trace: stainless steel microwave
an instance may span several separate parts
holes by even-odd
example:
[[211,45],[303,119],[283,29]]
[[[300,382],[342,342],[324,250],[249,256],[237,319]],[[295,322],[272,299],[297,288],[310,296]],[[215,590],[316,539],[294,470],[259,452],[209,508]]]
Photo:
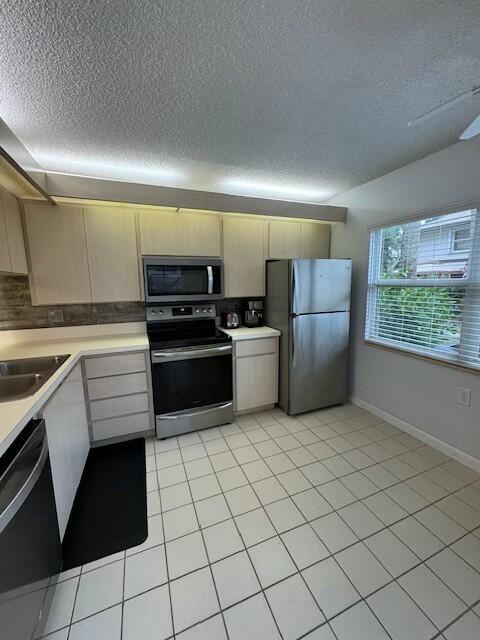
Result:
[[213,300],[223,299],[223,261],[217,258],[172,257],[154,256],[144,256],[143,261],[145,300],[148,303],[179,302]]

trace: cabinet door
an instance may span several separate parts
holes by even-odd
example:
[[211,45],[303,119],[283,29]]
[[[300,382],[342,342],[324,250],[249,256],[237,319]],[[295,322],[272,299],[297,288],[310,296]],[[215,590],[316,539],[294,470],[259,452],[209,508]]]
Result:
[[180,211],[165,209],[161,210],[143,210],[139,212],[140,243],[142,255],[217,256],[221,256],[220,230],[221,226],[220,216],[206,214],[201,212]]
[[330,254],[330,225],[326,224],[310,223],[301,223],[301,258],[329,258]]
[[0,197],[0,271],[7,272],[11,272],[11,266],[9,249],[8,244],[7,235],[4,212],[3,211],[3,205],[1,195]]
[[92,302],[136,301],[140,299],[139,275],[134,212],[125,208],[102,207],[87,207],[83,209],[84,215],[87,251],[91,285]]
[[269,258],[297,258],[301,256],[301,224],[296,222],[287,222],[275,221],[269,223]]
[[55,497],[61,538],[63,538],[79,483],[83,472],[90,445],[82,378],[78,364],[57,390],[43,411],[46,427]]
[[242,411],[275,404],[277,400],[277,353],[239,358],[236,359],[236,411]]
[[225,277],[225,297],[265,296],[265,268],[267,237],[267,224],[264,220],[260,221],[248,219],[230,218],[226,217],[223,221],[224,279]]
[[196,210],[183,209],[179,209],[179,215],[183,249],[185,251],[184,255],[216,257],[221,257],[221,238],[222,220],[220,216],[212,212]]
[[10,257],[11,271],[16,274],[27,274],[28,272],[23,231],[21,221],[19,204],[16,198],[8,192],[2,192],[1,197],[2,201],[6,232]]
[[81,303],[91,303],[91,295],[83,213],[82,208],[71,206],[55,206],[31,204],[25,206],[25,216],[26,230],[31,267],[30,278],[32,301],[34,305]]

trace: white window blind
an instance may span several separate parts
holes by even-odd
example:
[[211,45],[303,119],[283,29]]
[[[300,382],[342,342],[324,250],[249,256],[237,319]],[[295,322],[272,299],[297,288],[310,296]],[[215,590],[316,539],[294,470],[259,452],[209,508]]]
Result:
[[366,340],[452,362],[460,363],[480,369],[480,212],[475,208],[373,230],[370,234],[370,246],[365,336]]

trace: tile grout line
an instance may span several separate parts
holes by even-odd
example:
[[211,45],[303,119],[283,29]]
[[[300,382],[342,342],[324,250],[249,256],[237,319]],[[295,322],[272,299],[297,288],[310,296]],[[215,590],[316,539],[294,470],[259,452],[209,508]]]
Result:
[[[223,624],[227,638],[229,640],[229,634],[226,623],[219,596],[217,587],[212,568],[212,564],[210,561],[207,545],[206,546],[203,530],[201,526],[190,485],[188,478],[187,471],[185,465],[185,461],[183,460],[183,456],[180,449],[180,454],[182,459],[182,463],[187,480],[187,484],[189,492],[191,497],[196,519],[199,526],[199,531],[202,539],[202,543],[205,550],[208,562],[208,566],[210,574],[214,587],[220,614],[222,618]],[[167,547],[165,542],[165,552]],[[213,615],[219,615],[217,613]]]
[[[430,502],[430,500],[421,494],[417,494],[421,497],[426,500],[427,500],[428,504],[428,505],[419,509],[415,511],[409,512],[407,512],[407,515],[403,518],[391,523],[392,524],[387,525],[378,531],[375,532],[363,538],[360,538],[358,541],[341,550],[340,550],[334,554],[334,553],[329,552],[329,556],[328,556],[317,562],[313,563],[302,570],[298,570],[298,566],[296,563],[293,559],[287,547],[286,549],[288,554],[291,558],[295,567],[297,568],[297,572],[301,574],[302,573],[300,572],[305,570],[311,566],[313,566],[319,562],[323,562],[322,561],[327,559],[328,558],[333,558],[340,570],[344,573],[345,573],[342,568],[338,563],[335,558],[336,553],[339,553],[344,550],[353,546],[353,544],[357,544],[360,542],[364,543],[364,541],[375,535],[380,532],[385,530],[389,530],[392,534],[393,535],[403,543],[401,544],[405,544],[396,534],[396,533],[389,528],[393,526],[393,525],[404,520],[405,520],[410,517],[414,517],[415,519],[415,514],[417,514],[424,509],[426,509],[434,505],[445,498],[452,496],[454,496],[459,500],[466,506],[474,511],[477,511],[472,505],[466,502],[460,497],[456,495],[459,492],[468,487],[472,486],[478,482],[478,478],[476,478],[466,483],[465,482],[464,478],[460,478],[454,474],[452,474],[458,481],[464,483],[463,486],[452,491],[453,490],[448,490],[446,496],[443,496],[434,501]],[[466,533],[459,538],[458,538],[447,544],[442,541],[441,540],[442,545],[442,549],[441,549],[430,556],[429,556],[423,560],[419,559],[421,560],[418,564],[413,567],[412,567],[401,574],[400,574],[395,578],[391,581],[385,585],[384,585],[374,592],[365,597],[369,597],[375,593],[379,590],[392,583],[397,582],[398,585],[415,604],[417,606],[423,611],[419,605],[419,604],[415,602],[411,596],[407,593],[397,581],[404,575],[415,568],[422,565],[422,564],[426,564],[427,561],[436,555],[446,550],[444,549],[450,548],[460,540],[469,535],[472,535],[472,532],[476,530],[479,527],[475,527],[472,529],[466,529]],[[415,477],[421,476],[422,475],[433,469],[442,467],[444,465],[451,462],[453,460],[447,458],[443,460],[434,464],[428,469],[423,471],[418,471],[419,470],[412,467],[412,470],[414,470],[419,472],[412,476],[403,480],[399,479],[399,482],[395,483],[389,487],[385,487],[384,489],[379,488],[379,491],[378,491],[373,494],[369,494],[372,495],[376,495],[380,493],[384,493],[386,489],[391,487],[392,486],[397,486],[401,484],[406,484],[406,480],[407,481]],[[193,500],[193,496],[190,485],[190,481],[196,479],[198,479],[202,477],[205,477],[205,475],[212,475],[210,474],[205,474],[204,476],[200,476],[197,478],[193,478],[189,479],[187,474],[186,473],[185,461],[183,460],[183,456],[181,452],[181,449],[186,447],[182,447],[182,445],[178,443],[178,438],[177,440],[177,444],[178,446],[173,448],[172,450],[178,449],[182,460],[182,465],[186,476],[186,480],[182,482],[187,482],[190,494],[191,500],[192,498],[192,504],[198,521],[198,517],[196,513],[195,502],[199,502],[202,500],[196,501]],[[265,507],[269,504],[273,504],[274,502],[278,502],[285,499],[289,498],[294,505],[296,503],[295,502],[292,498],[292,496],[297,495],[306,490],[303,490],[303,491],[291,494],[287,494],[289,495],[285,498],[282,498],[273,502],[264,504],[263,504],[260,499],[260,507],[257,507],[245,513],[248,513],[257,509],[261,508],[266,515],[268,519],[272,525],[273,526],[273,524],[267,511]],[[83,565],[81,568],[80,566],[80,572],[78,576],[75,576],[78,578],[78,582],[76,587],[76,591],[70,621],[69,629],[68,633],[70,634],[70,629],[73,623],[73,617],[74,611],[76,604],[80,582],[82,575],[83,575],[90,572],[85,570]],[[307,521],[297,526],[287,530],[281,534],[277,532],[277,534],[266,540],[265,540],[250,546],[256,546],[265,542],[268,540],[275,539],[276,537],[280,538],[281,541],[283,546],[285,546],[285,544],[281,536],[288,532],[305,525],[305,523],[309,525],[312,530],[313,528],[311,524],[312,520],[308,521],[307,519]],[[228,452],[230,453],[236,458],[235,454],[235,450],[245,448],[243,447],[249,446],[253,446],[256,451],[256,449],[255,444],[259,444],[258,442],[256,443],[250,442],[250,444],[239,447],[231,448],[228,442],[223,436],[223,434],[217,438],[214,438],[208,441],[211,441],[216,440],[221,437],[224,441],[225,439],[225,444],[229,447]],[[232,515],[231,519],[232,519],[239,534],[242,540],[244,540],[243,539],[237,527],[235,517],[231,511],[230,505],[228,501],[226,498],[225,492],[220,483],[220,490],[221,488],[220,494],[213,494],[216,495],[222,495],[226,503],[229,510]],[[404,455],[408,453],[412,453],[426,445],[420,444],[419,446],[413,449],[409,449],[409,451],[391,456],[389,459],[392,459],[399,458]],[[244,485],[240,485],[243,486],[247,486],[249,487],[253,490],[254,494],[258,496],[257,492],[254,485],[254,482],[258,482],[262,479],[258,480],[251,481],[247,475],[247,483]],[[239,467],[243,473],[243,469],[242,463],[238,463],[238,458],[237,460],[238,464],[233,467],[228,467],[225,469],[219,470],[218,471],[213,468],[213,473],[218,483],[218,478],[217,473],[218,473],[223,470],[227,470],[227,469],[232,468]],[[363,503],[364,502],[362,501],[371,496],[367,496],[364,498],[358,498],[355,496],[357,498],[354,503],[350,503],[353,504],[360,502],[364,505],[366,509],[370,512],[376,517],[378,518],[374,512],[370,509],[369,509],[368,505]],[[157,453],[155,449],[155,446],[153,446],[153,454],[145,457],[151,457],[155,456],[155,468],[151,471],[155,471],[156,476],[158,476],[158,472],[162,470],[160,470],[156,468],[156,459]],[[475,571],[478,573],[478,572],[475,568],[470,565],[470,563],[456,553],[455,549],[451,549],[453,553],[469,566]],[[123,567],[123,583],[125,586],[125,580],[126,562],[126,558],[125,553],[122,560],[124,564]],[[326,502],[332,506],[331,503],[329,503],[327,498],[324,497],[318,489],[318,487],[323,485],[312,485],[314,486],[310,488],[314,488],[321,497],[326,500]],[[469,608],[458,617],[461,617],[474,608],[478,603],[478,602],[468,607],[467,603],[463,603]],[[255,567],[252,561],[248,550],[250,547],[247,548],[245,544],[244,544],[247,554],[252,565],[258,580],[258,575],[257,575]],[[305,449],[308,451],[308,445],[305,445],[299,441],[299,447],[295,447],[295,449]],[[348,474],[346,475],[351,475],[357,472],[360,473],[369,480],[371,481],[366,475],[362,473],[363,469],[357,469],[357,467],[353,473],[352,471],[352,474]],[[386,568],[381,561],[375,554],[375,552],[371,551],[371,552],[380,564],[380,565],[384,567],[387,572],[390,573]],[[380,440],[374,441],[369,444],[377,444],[377,442],[382,442],[380,441],[384,440],[397,436],[392,436],[390,435],[383,438]],[[204,449],[205,449],[206,454],[205,458],[210,459],[210,455],[206,450],[205,446],[205,442],[201,441],[200,444],[202,444]],[[163,513],[165,513],[169,511],[164,512],[162,508],[159,514],[151,514],[154,515],[161,515],[162,521],[162,528],[164,531],[163,520]],[[346,477],[344,476],[337,476],[333,478],[335,479],[333,480],[337,480],[344,486],[345,486],[343,482],[342,481],[342,477]],[[212,564],[209,560],[210,571],[212,575],[212,579],[216,590],[217,592],[216,585],[211,568]],[[288,576],[288,577],[278,581],[272,585],[268,585],[270,586],[266,588],[270,588],[270,587],[280,583],[292,576]],[[289,451],[293,451],[294,449],[291,449],[286,451],[282,450],[282,453],[288,457],[290,460]],[[381,465],[382,467],[381,463],[373,459],[372,460],[372,465],[369,465],[369,467],[377,465]],[[203,543],[206,549],[206,547],[205,542],[203,534],[203,528],[199,527],[199,530],[202,536]],[[375,426],[376,425],[371,425],[367,427],[362,427],[361,429],[357,429],[352,432],[368,429]],[[463,526],[463,525],[453,518],[446,513],[442,512],[446,517],[451,518],[460,525]],[[299,470],[301,473],[301,467],[300,467],[292,460],[293,463],[296,470]],[[168,561],[166,556],[167,572],[167,578],[169,585],[170,581],[168,573]],[[260,422],[259,425],[260,425],[258,428],[250,429],[251,431],[260,429],[264,430],[263,426]],[[160,495],[161,491],[157,478],[157,483],[158,489],[156,490],[158,493],[160,499]],[[274,441],[275,443],[275,438],[269,436],[267,440],[261,441],[262,442],[266,442],[270,440]],[[332,512],[329,513],[334,513],[338,514],[340,518],[341,517],[338,513],[338,510],[332,507]],[[268,465],[268,463],[264,457],[260,454],[258,455],[262,456],[259,458]],[[388,494],[384,494],[386,495],[391,499],[398,504],[399,504],[395,498],[393,498]],[[278,482],[277,476],[278,475],[273,472],[272,471],[273,475],[269,476],[275,478]],[[354,447],[351,451],[357,450],[361,450],[362,446],[358,447]],[[294,433],[298,433],[301,431],[299,430],[295,432],[289,432],[291,436],[292,435],[295,439]],[[406,485],[415,493],[417,493],[414,488],[409,485]],[[340,615],[345,611],[343,611],[331,618],[331,621],[332,620],[339,615]],[[444,630],[453,624],[456,621],[452,621],[443,630]],[[444,488],[433,480],[430,480],[433,482],[443,489],[445,491],[446,491]],[[241,426],[239,428],[241,429],[240,433],[243,431],[244,435],[249,432],[244,431]],[[315,530],[313,530],[317,538],[321,541],[321,539],[318,535]],[[310,430],[307,426],[306,428],[301,430],[302,431],[310,431]],[[432,463],[432,459],[426,459],[427,463]],[[225,558],[220,559],[223,560],[236,554],[231,554],[228,556]],[[173,612],[171,608],[172,620],[172,625],[174,624],[173,621]],[[122,613],[123,611],[123,605],[125,601],[124,597],[122,603]],[[438,631],[440,632],[434,637],[438,637],[438,635],[441,635],[442,631]],[[413,554],[414,555],[418,557],[416,553],[412,550],[411,550]],[[276,621],[275,617],[272,611],[272,614],[276,624],[277,624]],[[230,491],[241,487],[233,487],[235,488],[228,490]],[[351,582],[349,576],[345,574],[348,580]],[[87,616],[81,620],[86,619],[93,616]],[[323,424],[319,425],[317,426],[329,426],[328,424],[322,425]],[[444,470],[447,472],[451,474],[451,470]],[[443,584],[443,580],[437,576],[437,577]],[[204,499],[207,499],[215,496],[208,496],[208,497]],[[166,540],[165,542],[165,555],[166,553]],[[361,598],[360,602],[365,600],[365,598]],[[323,626],[324,624],[328,624],[328,622],[326,622],[319,626]],[[171,597],[170,599],[170,605],[172,608]],[[215,523],[215,524],[210,526],[214,526],[217,524],[221,524],[219,523]],[[207,551],[207,556],[209,559],[208,549]],[[233,603],[235,604],[231,606],[234,606],[240,603]],[[317,461],[321,463],[322,461],[317,459]],[[308,479],[307,477],[307,481],[311,484],[312,484]],[[447,584],[446,586],[450,591],[450,586],[449,588]],[[253,594],[247,598],[245,599],[251,598]],[[354,605],[359,603],[357,602],[351,606],[356,606]],[[401,461],[405,463],[403,464],[409,464],[404,461]],[[91,615],[95,615],[100,612],[96,612],[96,613]],[[310,633],[313,631],[311,630],[306,633]],[[248,462],[244,462],[243,464],[248,464]],[[177,508],[181,508],[176,506],[173,510]],[[217,600],[219,600],[218,597],[218,591],[217,594]],[[319,440],[319,442],[323,442],[325,441]],[[416,455],[420,455],[420,457],[422,457],[420,453]],[[92,569],[89,571],[93,571],[96,569]],[[235,434],[227,434],[230,435],[237,435]],[[185,536],[180,536],[177,539]],[[458,594],[454,594],[458,597],[459,597]],[[164,489],[169,487],[163,487],[163,489]],[[346,523],[347,528],[348,527],[348,523]],[[169,587],[169,594],[170,592],[170,585]],[[456,593],[453,590],[452,591],[452,593]],[[117,604],[113,605],[111,606],[117,606]],[[275,527],[272,528],[276,531]],[[221,607],[220,606],[220,611],[222,611]],[[342,420],[336,420],[337,422]],[[279,421],[278,424],[282,424]],[[340,454],[336,454],[340,456],[342,455]],[[182,483],[176,483],[177,485]],[[175,486],[175,484],[173,485],[169,485],[171,486]],[[340,509],[344,507],[339,507],[339,509]],[[137,554],[131,554],[132,556]],[[261,586],[260,580],[259,582],[260,586]],[[267,602],[269,606],[268,600],[267,598]],[[184,445],[187,446],[192,446],[190,445]],[[110,606],[106,609],[111,608]],[[315,518],[314,520],[315,520],[319,518]],[[227,607],[226,609],[227,609],[231,607]],[[338,437],[336,436],[331,436],[334,437]],[[367,445],[362,445],[365,446],[369,446]],[[211,454],[214,455],[218,455],[216,454]],[[311,463],[306,463],[309,464],[313,464]],[[328,484],[326,483],[321,483],[324,484]],[[158,584],[156,587],[153,588],[157,588]],[[320,610],[322,609],[319,606]],[[256,419],[252,417],[254,420]],[[403,435],[405,434],[401,434],[399,435]],[[246,437],[248,438],[248,434]],[[273,455],[277,455],[279,454],[275,454]],[[266,457],[270,457],[272,456],[268,456]],[[334,457],[336,456],[332,456],[330,457]],[[305,466],[307,465],[303,465],[301,466]],[[349,505],[345,505],[343,506],[347,506]],[[322,517],[324,516],[320,516],[318,517]],[[155,545],[153,546],[157,546],[159,545]],[[327,547],[327,551],[329,551],[328,549]],[[189,574],[185,574],[183,575],[187,575]],[[298,574],[294,574],[292,575],[296,575]],[[134,596],[132,597],[136,597],[138,596]],[[474,615],[476,615],[474,611]],[[213,615],[217,615],[219,614],[215,614]],[[197,623],[195,624],[199,624],[201,623]],[[122,628],[123,630],[123,626],[122,624]],[[66,627],[62,627],[62,629],[64,628]],[[195,461],[195,458],[194,460],[191,461]],[[303,472],[302,475],[304,475]],[[176,465],[171,465],[174,466]],[[306,489],[309,490],[311,489]],[[185,534],[188,535],[190,534]],[[149,547],[152,548],[154,547]],[[137,552],[140,553],[142,552]],[[109,564],[111,563],[106,563]],[[102,567],[97,567],[100,568]],[[352,584],[354,587],[353,583]],[[308,589],[308,584],[307,587]],[[263,587],[262,590],[263,592]],[[124,596],[124,591],[123,594]],[[261,592],[256,592],[259,593]],[[136,594],[139,595],[141,594]],[[314,599],[316,602],[315,598]],[[318,607],[318,602],[317,605]],[[223,618],[223,613],[222,616]],[[194,626],[196,625],[191,625]]]

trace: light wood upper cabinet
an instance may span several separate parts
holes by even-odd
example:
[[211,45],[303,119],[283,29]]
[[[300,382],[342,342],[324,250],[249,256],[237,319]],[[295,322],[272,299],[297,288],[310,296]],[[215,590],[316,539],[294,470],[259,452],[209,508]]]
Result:
[[0,191],[0,271],[11,272],[17,274],[27,274],[28,270],[25,249],[19,206],[17,199],[12,195],[5,191]]
[[84,303],[91,303],[91,293],[83,212],[81,208],[73,206],[55,206],[32,204],[26,204],[25,209],[25,222],[31,267],[30,278],[32,301],[33,305]]
[[295,258],[301,256],[301,223],[293,222],[273,221],[269,223],[269,258]]
[[234,297],[261,296],[265,295],[265,266],[267,242],[267,222],[260,220],[233,218],[226,217],[223,221],[224,273],[225,291],[225,297]]
[[221,221],[219,216],[202,212],[195,212],[188,210],[182,210],[178,211],[166,208],[158,210],[143,210],[139,212],[140,244],[142,255],[217,256],[221,256]]
[[301,258],[328,258],[330,255],[330,225],[326,224],[310,223],[301,223]]
[[134,301],[140,300],[140,293],[135,223],[135,213],[125,208],[103,207],[87,207],[83,209],[85,226],[86,241],[91,287],[91,298],[93,302]]
[[11,272],[11,266],[9,250],[7,236],[6,231],[6,227],[2,204],[0,199],[0,271],[5,272]]

